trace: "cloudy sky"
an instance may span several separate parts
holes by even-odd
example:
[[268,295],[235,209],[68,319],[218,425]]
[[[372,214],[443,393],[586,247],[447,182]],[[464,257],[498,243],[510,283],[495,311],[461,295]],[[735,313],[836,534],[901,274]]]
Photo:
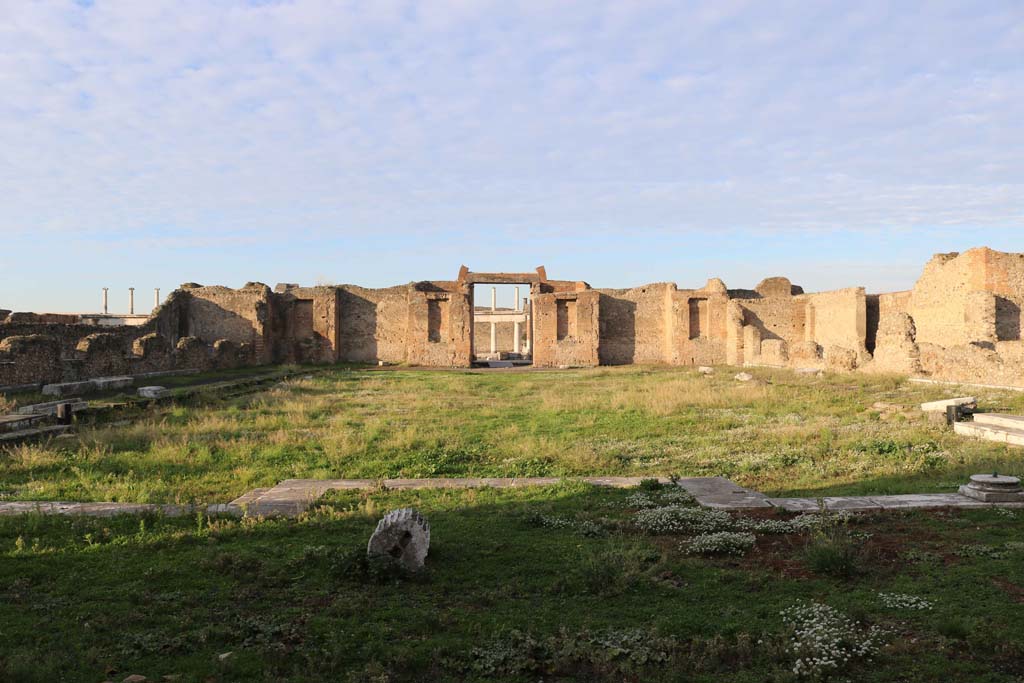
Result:
[[184,281],[241,286],[245,281],[352,282],[370,286],[455,277],[462,262],[474,270],[527,270],[544,263],[550,276],[615,287],[667,280],[698,287],[711,275],[740,288],[782,273],[811,291],[860,284],[876,291],[909,288],[929,254],[981,245],[1024,252],[1024,2],[767,2],[707,1],[374,2],[182,0],[0,1],[0,307],[24,310],[96,310],[101,286],[113,288],[113,308],[121,308],[127,286],[168,291]]

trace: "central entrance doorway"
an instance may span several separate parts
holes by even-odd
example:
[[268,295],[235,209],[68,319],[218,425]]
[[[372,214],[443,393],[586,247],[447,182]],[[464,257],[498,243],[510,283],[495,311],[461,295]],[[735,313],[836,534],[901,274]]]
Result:
[[472,334],[473,364],[478,366],[507,367],[532,364],[533,320],[531,290],[530,283],[473,284],[472,303],[473,321]]
[[533,302],[547,281],[545,268],[539,265],[533,273],[472,273],[464,264],[460,269],[457,283],[469,297],[470,331],[470,352],[471,364],[480,366],[507,367],[518,365],[532,365],[535,354],[535,326]]

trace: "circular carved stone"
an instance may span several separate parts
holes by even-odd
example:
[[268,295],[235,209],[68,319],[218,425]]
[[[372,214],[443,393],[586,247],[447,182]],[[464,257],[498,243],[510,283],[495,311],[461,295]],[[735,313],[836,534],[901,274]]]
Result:
[[368,544],[367,553],[369,557],[387,558],[410,570],[417,570],[422,568],[429,549],[430,533],[429,524],[422,515],[412,508],[402,508],[388,513],[380,521]]
[[987,474],[975,474],[970,477],[970,486],[978,489],[1005,492],[1013,492],[1021,490],[1019,478],[1011,476]]

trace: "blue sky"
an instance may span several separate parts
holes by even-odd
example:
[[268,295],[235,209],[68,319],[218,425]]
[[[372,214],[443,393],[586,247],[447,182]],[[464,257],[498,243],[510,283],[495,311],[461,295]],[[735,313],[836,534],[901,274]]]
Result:
[[95,311],[101,286],[112,287],[112,308],[123,308],[127,287],[168,292],[183,281],[239,286],[249,280],[389,285],[422,279],[453,279],[463,262],[475,270],[527,270],[544,263],[551,277],[622,287],[662,280],[692,288],[717,275],[733,287],[751,287],[765,275],[787,275],[810,291],[857,285],[879,292],[910,287],[930,254],[982,245],[1024,252],[1024,3],[1010,2],[552,2],[335,2],[127,1],[61,2],[0,1],[0,309]]

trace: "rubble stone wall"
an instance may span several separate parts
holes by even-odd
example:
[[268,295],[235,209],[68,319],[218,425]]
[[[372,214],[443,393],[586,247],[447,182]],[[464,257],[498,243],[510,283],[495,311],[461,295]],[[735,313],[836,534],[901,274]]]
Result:
[[670,339],[669,335],[670,313],[666,308],[671,301],[670,292],[675,290],[675,285],[668,283],[657,283],[630,289],[594,289],[600,295],[599,340],[598,351],[600,365],[615,365],[641,363],[668,363],[670,356],[668,346]]
[[[716,278],[699,289],[680,289],[673,283],[655,283],[628,289],[594,289],[580,281],[548,280],[542,266],[535,273],[477,274],[463,268],[457,281],[424,281],[378,289],[349,285],[306,287],[250,283],[238,289],[187,284],[172,293],[143,326],[103,327],[82,324],[77,316],[2,311],[0,318],[0,386],[36,382],[75,381],[93,376],[191,368],[205,369],[276,363],[386,362],[439,367],[469,367],[475,352],[489,352],[490,324],[473,318],[473,284],[518,282],[528,284],[533,305],[532,353],[535,366],[544,367],[660,363],[679,365],[742,364],[793,367],[821,367],[838,371],[897,372],[953,381],[1024,385],[1024,256],[979,248],[959,254],[938,254],[927,263],[913,290],[869,295],[860,287],[808,294],[784,277],[767,277],[754,290],[730,289]],[[512,323],[498,324],[498,350],[512,350]]]

